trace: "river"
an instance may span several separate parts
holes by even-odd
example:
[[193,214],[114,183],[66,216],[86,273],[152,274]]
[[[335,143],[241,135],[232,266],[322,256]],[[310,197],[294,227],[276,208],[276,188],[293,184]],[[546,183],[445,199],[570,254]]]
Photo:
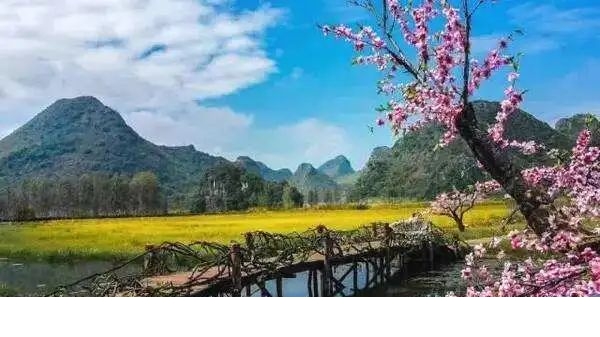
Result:
[[[100,261],[92,261],[72,263],[22,262],[5,259],[0,259],[0,295],[40,296],[49,292],[57,286],[67,284],[89,275],[107,270],[114,266],[112,262]],[[438,267],[434,270],[428,270],[428,268],[414,268],[408,272],[410,276],[396,275],[388,282],[366,290],[362,290],[355,294],[351,290],[353,286],[350,276],[343,282],[347,289],[343,294],[347,296],[409,297],[424,296],[445,296],[447,292],[452,291],[458,294],[463,293],[463,287],[460,281],[460,269],[464,265],[460,262]],[[284,296],[308,296],[307,281],[308,273],[297,273],[295,278],[284,279]],[[358,271],[358,289],[362,288],[366,282],[364,268]],[[271,293],[275,295],[275,281],[268,281],[265,286]],[[341,274],[345,272],[343,267],[337,269],[335,274]],[[261,296],[257,289],[253,289],[253,296]],[[128,272],[132,271],[138,267],[132,266]]]

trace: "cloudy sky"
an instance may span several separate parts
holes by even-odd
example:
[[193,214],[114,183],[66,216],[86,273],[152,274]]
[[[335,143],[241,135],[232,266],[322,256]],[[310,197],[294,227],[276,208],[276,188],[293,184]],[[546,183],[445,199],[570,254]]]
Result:
[[[374,108],[386,99],[376,94],[377,73],[371,70],[349,66],[354,53],[346,44],[324,37],[316,27],[316,23],[346,23],[367,22],[368,18],[362,11],[349,8],[343,0],[138,0],[1,0],[0,8],[0,136],[4,136],[59,98],[92,95],[122,113],[127,122],[144,137],[156,143],[170,145],[193,145],[199,150],[233,159],[239,155],[248,155],[275,168],[286,167],[294,168],[303,161],[318,164],[339,154],[346,154],[357,168],[363,165],[373,147],[393,143],[391,133],[384,129],[369,130],[376,116]],[[597,0],[516,1],[504,0],[495,5],[485,7],[475,21],[475,50],[482,52],[511,30],[521,29],[526,33],[516,41],[515,50],[523,52],[521,84],[528,89],[525,106],[527,110],[550,123],[561,117],[580,112],[600,113],[600,5]],[[501,99],[503,82],[501,78],[486,84],[479,96],[491,100]]]

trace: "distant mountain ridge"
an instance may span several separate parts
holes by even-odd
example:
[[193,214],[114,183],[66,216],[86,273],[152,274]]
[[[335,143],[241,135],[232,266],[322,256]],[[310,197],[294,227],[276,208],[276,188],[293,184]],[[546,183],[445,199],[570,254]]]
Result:
[[559,119],[555,125],[555,129],[566,136],[574,143],[582,129],[586,128],[590,130],[592,134],[592,146],[600,146],[600,121],[597,116],[589,113],[584,114],[577,114],[567,118]]
[[331,178],[334,179],[354,173],[356,171],[352,167],[350,161],[343,155],[339,155],[332,159],[325,162],[325,163],[318,167],[318,171],[322,172]]
[[[357,199],[372,197],[417,199],[430,199],[441,192],[450,190],[454,187],[461,189],[478,181],[489,178],[477,166],[475,160],[466,144],[460,138],[444,148],[436,147],[443,132],[439,126],[431,125],[420,130],[407,133],[390,148],[382,147],[374,149],[353,190],[352,196]],[[570,150],[583,124],[582,120],[590,115],[581,116],[577,115],[560,121],[555,129],[524,111],[520,110],[509,118],[506,137],[510,139],[523,140],[534,140],[539,143],[545,144],[548,149],[555,148],[565,150]],[[496,102],[476,101],[474,105],[478,121],[485,128],[493,122],[500,105]],[[519,167],[551,163],[551,159],[542,154],[526,157],[516,153],[515,164]]]
[[301,163],[293,175],[289,180],[289,182],[305,195],[312,190],[333,190],[338,188],[337,183],[328,176],[318,170],[308,163]]
[[[333,179],[310,166],[302,165],[296,175],[288,168],[273,170],[263,163],[246,156],[240,156],[234,162],[196,150],[193,145],[183,146],[172,146],[156,145],[140,137],[124,120],[119,113],[90,95],[67,99],[59,99],[22,126],[0,141],[0,187],[17,183],[23,179],[45,178],[78,177],[87,173],[126,174],[132,175],[142,171],[152,171],[157,175],[170,200],[180,200],[193,191],[194,187],[207,169],[219,165],[236,165],[269,181],[276,182],[291,181],[301,190],[338,188]],[[354,171],[346,157],[339,156],[321,166],[338,176]]]
[[172,147],[155,145],[139,136],[132,128],[128,126],[118,112],[106,106],[94,97],[83,96],[70,99],[60,99],[45,109],[28,122],[0,141],[0,185],[11,184],[27,178],[77,177],[85,173],[101,172],[111,174],[132,174],[142,171],[152,171],[158,176],[168,195],[186,192],[191,184],[195,183],[206,168],[219,164],[228,163],[225,158],[213,156],[196,150],[191,146]]
[[234,163],[249,172],[260,176],[264,179],[268,181],[277,182],[281,182],[289,180],[292,176],[292,172],[286,168],[277,170],[273,170],[263,163],[259,161],[256,161],[246,156],[239,156]]
[[[453,187],[461,188],[485,178],[485,174],[478,169],[470,152],[461,139],[444,148],[436,148],[442,129],[431,125],[416,132],[409,132],[391,147],[379,147],[374,149],[365,167],[356,172],[345,155],[338,155],[317,168],[308,163],[300,164],[294,173],[288,169],[273,170],[263,163],[241,155],[234,162],[196,150],[193,146],[158,146],[144,139],[125,123],[119,113],[89,95],[68,99],[60,99],[49,106],[25,124],[0,141],[0,187],[16,183],[24,179],[41,178],[77,177],[85,173],[132,174],[143,171],[152,171],[157,175],[170,201],[180,200],[192,191],[202,176],[209,168],[219,165],[236,165],[269,181],[278,182],[287,181],[305,194],[309,191],[327,191],[353,188],[353,197],[384,197],[426,199]],[[523,111],[519,111],[509,119],[507,138],[521,140],[533,139],[552,148],[570,150],[579,132],[584,126],[592,129],[594,145],[600,144],[600,123],[594,114],[581,114],[559,120],[554,128]],[[483,126],[491,124],[500,105],[494,102],[479,101],[474,103],[478,119]],[[515,165],[527,165],[532,159],[517,155]],[[548,163],[549,159],[542,155],[532,156],[534,163]]]

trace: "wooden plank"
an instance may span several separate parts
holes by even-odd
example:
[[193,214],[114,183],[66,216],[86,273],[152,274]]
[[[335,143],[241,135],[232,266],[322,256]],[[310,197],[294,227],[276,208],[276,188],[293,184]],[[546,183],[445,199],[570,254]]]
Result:
[[276,289],[277,297],[283,297],[283,281],[282,277],[277,277],[276,282]]

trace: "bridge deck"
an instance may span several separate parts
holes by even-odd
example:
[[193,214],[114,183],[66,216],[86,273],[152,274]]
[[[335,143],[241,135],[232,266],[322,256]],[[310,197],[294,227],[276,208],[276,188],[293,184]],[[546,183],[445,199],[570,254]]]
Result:
[[[201,294],[209,291],[224,284],[231,284],[231,275],[226,266],[214,266],[200,272],[185,271],[166,275],[160,275],[148,277],[142,280],[143,285],[150,288],[157,288],[167,286],[175,288],[185,288],[189,289],[190,294]],[[274,270],[267,271],[261,267],[254,270],[245,270],[241,272],[242,284],[243,286],[264,275],[289,275],[303,271],[322,268],[325,262],[325,255],[315,252],[309,256],[297,259],[292,263],[286,264],[279,267]],[[389,247],[383,247],[380,241],[375,242],[364,243],[350,247],[344,247],[341,254],[331,256],[328,260],[331,266],[354,262],[361,259],[371,257],[382,257],[387,253],[397,254],[403,251],[402,247],[395,246]]]

